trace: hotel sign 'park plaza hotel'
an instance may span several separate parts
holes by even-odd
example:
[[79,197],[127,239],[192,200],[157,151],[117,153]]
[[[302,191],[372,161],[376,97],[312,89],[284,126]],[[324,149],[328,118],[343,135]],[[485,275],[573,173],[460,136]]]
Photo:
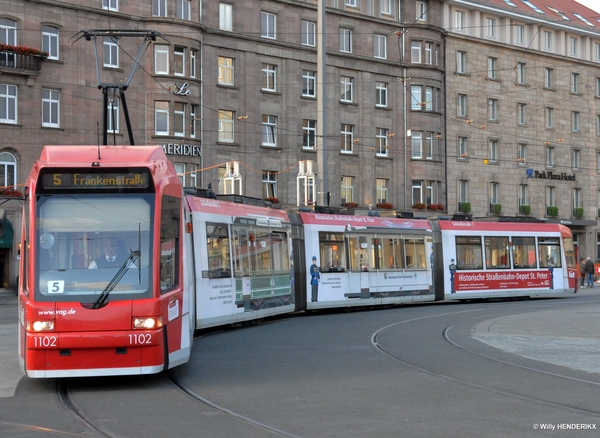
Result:
[[489,220],[538,220],[563,223],[572,229],[581,256],[599,257],[600,171],[600,15],[571,0],[149,0],[130,2],[116,0],[40,1],[5,0],[0,15],[0,170],[3,204],[9,223],[0,243],[0,285],[14,285],[18,274],[23,182],[45,144],[162,145],[187,187],[210,187],[214,192],[263,198],[284,207],[309,208],[320,206],[362,214],[437,216],[464,214]]

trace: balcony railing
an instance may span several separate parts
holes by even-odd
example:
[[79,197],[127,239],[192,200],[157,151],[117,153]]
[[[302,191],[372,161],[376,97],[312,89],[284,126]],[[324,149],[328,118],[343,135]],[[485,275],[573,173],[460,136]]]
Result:
[[35,72],[39,73],[41,70],[41,64],[43,59],[40,55],[17,54],[13,52],[0,51],[0,68],[5,68],[23,71]]

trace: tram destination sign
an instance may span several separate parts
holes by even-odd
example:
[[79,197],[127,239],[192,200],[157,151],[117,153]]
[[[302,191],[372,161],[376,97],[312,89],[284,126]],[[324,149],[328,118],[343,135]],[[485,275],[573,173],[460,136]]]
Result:
[[42,175],[42,187],[49,190],[56,189],[146,189],[150,186],[151,178],[147,170],[140,170],[138,171],[99,173],[73,172],[63,173],[53,172]]

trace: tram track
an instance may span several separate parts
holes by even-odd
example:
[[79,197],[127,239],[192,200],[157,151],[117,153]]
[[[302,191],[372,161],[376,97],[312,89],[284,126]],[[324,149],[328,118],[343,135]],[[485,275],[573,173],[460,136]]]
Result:
[[[483,391],[548,407],[556,408],[575,413],[600,417],[600,409],[588,409],[570,404],[552,401],[537,397],[530,396],[490,385],[486,385],[450,375],[438,370],[431,366],[426,366],[399,356],[388,351],[377,342],[378,336],[386,330],[399,325],[413,322],[424,319],[450,315],[457,312],[452,312],[409,319],[388,325],[374,332],[371,338],[371,343],[374,348],[392,359],[418,371],[461,385]],[[466,353],[507,366],[559,379],[564,379],[580,383],[600,386],[599,382],[569,376],[511,362],[480,353],[461,345],[450,337],[450,331],[457,323],[444,327],[441,333],[443,340],[449,345]],[[473,311],[486,309],[473,309]]]

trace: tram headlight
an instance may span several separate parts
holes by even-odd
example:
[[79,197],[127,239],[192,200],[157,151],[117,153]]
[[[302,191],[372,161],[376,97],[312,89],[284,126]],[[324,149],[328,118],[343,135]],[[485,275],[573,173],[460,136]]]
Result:
[[134,319],[133,324],[133,329],[151,329],[158,328],[162,327],[162,317],[139,317]]
[[30,326],[30,330],[32,330],[36,332],[49,331],[53,331],[54,329],[54,322],[52,321],[34,321]]

